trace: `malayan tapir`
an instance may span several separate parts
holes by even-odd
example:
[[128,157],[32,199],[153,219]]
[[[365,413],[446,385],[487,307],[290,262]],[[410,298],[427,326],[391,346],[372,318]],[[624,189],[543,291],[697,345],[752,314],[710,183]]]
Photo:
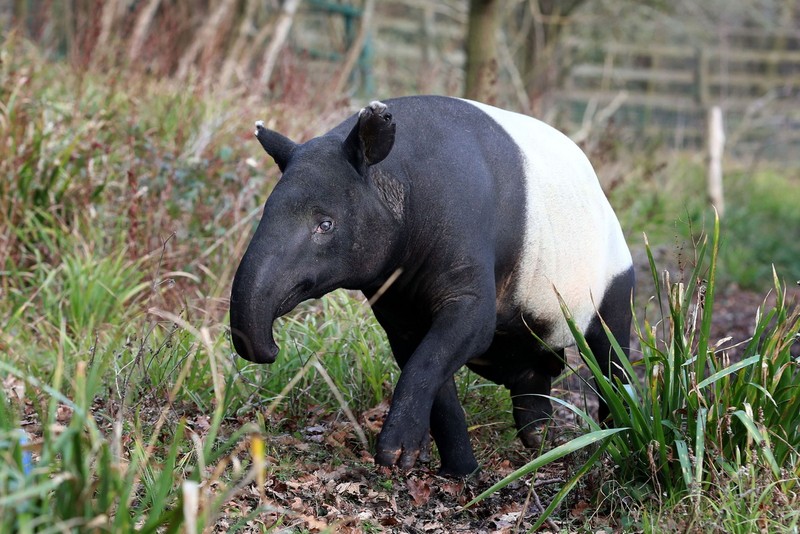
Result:
[[[568,137],[536,119],[475,102],[450,97],[416,96],[373,102],[324,135],[299,144],[257,122],[256,136],[283,174],[265,203],[263,216],[234,276],[230,301],[230,325],[234,349],[245,359],[259,363],[273,363],[279,351],[272,334],[273,322],[304,300],[320,297],[337,288],[358,289],[375,302],[371,305],[401,369],[389,411],[377,441],[375,461],[384,466],[412,467],[432,435],[441,457],[441,474],[463,476],[477,469],[453,375],[462,365],[510,390],[517,432],[526,446],[538,444],[540,428],[553,412],[549,399],[552,378],[563,370],[563,348],[575,343],[559,302],[559,295],[608,375],[626,381],[616,355],[601,325],[600,316],[624,347],[629,343],[634,275],[631,256],[618,221],[586,156]],[[608,408],[600,401],[599,419],[607,418]]]

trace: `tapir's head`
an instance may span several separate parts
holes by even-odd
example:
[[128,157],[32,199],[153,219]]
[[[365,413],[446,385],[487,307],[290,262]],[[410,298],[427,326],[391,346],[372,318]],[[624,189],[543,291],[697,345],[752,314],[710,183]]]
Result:
[[374,102],[361,111],[354,127],[346,138],[330,134],[299,144],[257,123],[256,136],[266,151],[275,160],[283,175],[266,202],[261,221],[240,263],[233,282],[230,303],[231,334],[235,350],[245,359],[259,363],[272,363],[279,351],[272,334],[272,323],[304,300],[319,297],[337,288],[364,288],[377,281],[388,267],[403,218],[402,189],[398,201],[396,185],[388,185],[372,167],[388,156],[394,144],[395,126],[385,104]]

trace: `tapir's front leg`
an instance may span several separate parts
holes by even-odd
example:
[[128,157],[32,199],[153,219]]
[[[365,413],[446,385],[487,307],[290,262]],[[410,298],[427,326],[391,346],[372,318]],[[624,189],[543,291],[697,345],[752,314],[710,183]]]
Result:
[[[438,393],[455,372],[468,360],[484,352],[491,343],[495,324],[494,294],[491,298],[478,296],[473,292],[467,292],[439,309],[434,318],[431,328],[404,367],[395,390],[391,408],[378,439],[375,458],[377,463],[383,465],[398,465],[403,468],[413,467],[423,447],[430,428],[431,412]],[[439,451],[442,456],[451,456],[448,451]],[[450,392],[445,389],[444,395]]]

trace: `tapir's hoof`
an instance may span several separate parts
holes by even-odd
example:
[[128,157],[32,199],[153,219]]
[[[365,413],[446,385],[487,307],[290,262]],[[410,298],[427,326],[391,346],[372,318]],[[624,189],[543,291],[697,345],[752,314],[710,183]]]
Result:
[[422,444],[421,445],[419,455],[417,459],[418,462],[427,464],[431,462],[431,457],[432,453],[431,440],[430,434],[427,434]]
[[469,463],[454,465],[442,465],[437,473],[439,476],[451,478],[465,478],[480,472],[480,468],[476,461]]
[[539,424],[533,423],[518,431],[518,435],[524,446],[529,449],[541,449],[544,443],[547,432],[547,424]]
[[399,449],[387,450],[382,450],[376,451],[374,458],[376,464],[389,467],[396,465],[401,455],[402,450],[398,448]]

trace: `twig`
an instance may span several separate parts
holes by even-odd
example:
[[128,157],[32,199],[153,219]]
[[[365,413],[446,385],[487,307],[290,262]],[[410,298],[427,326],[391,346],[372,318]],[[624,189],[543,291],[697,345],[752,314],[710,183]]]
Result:
[[[545,510],[542,504],[537,492],[535,490],[535,485],[532,484],[530,493],[534,500],[535,506],[540,515],[544,514]],[[555,532],[559,530],[558,526],[553,520],[548,517],[545,521],[549,528]]]
[[[245,11],[242,17],[236,41],[224,61],[219,78],[219,83],[221,87],[228,87],[233,74],[240,62],[241,57],[249,36],[254,30],[253,20],[259,3],[257,0],[247,0]],[[254,43],[255,47],[259,43]]]
[[196,59],[202,49],[214,44],[213,37],[222,22],[234,6],[236,0],[223,0],[197,34],[195,39],[180,59],[176,75],[179,80],[183,80],[187,77],[191,65]]
[[297,383],[306,375],[308,371],[313,365],[313,358],[310,358],[301,369],[299,369],[295,375],[284,387],[281,391],[274,399],[267,408],[266,413],[268,416],[273,414],[279,405]]
[[342,94],[346,85],[355,66],[356,61],[361,53],[371,26],[375,3],[374,0],[365,0],[361,18],[361,22],[358,33],[349,51],[333,89],[332,94],[336,97]]
[[538,480],[534,481],[533,486],[536,487],[542,487],[547,485],[556,484],[565,484],[565,479],[558,477],[550,479]]
[[605,124],[622,105],[627,99],[629,95],[627,91],[623,90],[618,93],[609,104],[595,114],[594,110],[596,107],[596,100],[592,100],[587,107],[587,111],[581,129],[569,137],[576,143],[580,143],[586,141],[589,137],[594,127]]
[[118,0],[107,0],[103,6],[101,17],[101,30],[93,50],[92,57],[92,65],[96,67],[102,56],[105,57],[109,38],[114,28],[114,24],[118,18],[119,8],[119,4]]
[[150,0],[138,17],[132,34],[129,52],[129,60],[134,61],[139,57],[144,41],[145,37],[159,7],[161,0]]
[[295,13],[301,0],[285,0],[280,17],[276,24],[273,37],[265,52],[263,61],[264,65],[260,79],[261,86],[266,87],[270,79],[276,63],[278,55],[284,44],[287,38],[293,22]]
[[530,114],[530,104],[520,72],[514,62],[504,31],[499,31],[498,47],[499,57],[505,69],[509,74],[510,80],[520,106],[520,110],[525,114]]
[[329,375],[317,356],[316,355],[311,359],[313,365],[325,381],[333,394],[339,403],[346,416],[351,422],[358,437],[365,451],[369,449],[369,444],[365,434],[361,426],[347,404],[343,396]]

